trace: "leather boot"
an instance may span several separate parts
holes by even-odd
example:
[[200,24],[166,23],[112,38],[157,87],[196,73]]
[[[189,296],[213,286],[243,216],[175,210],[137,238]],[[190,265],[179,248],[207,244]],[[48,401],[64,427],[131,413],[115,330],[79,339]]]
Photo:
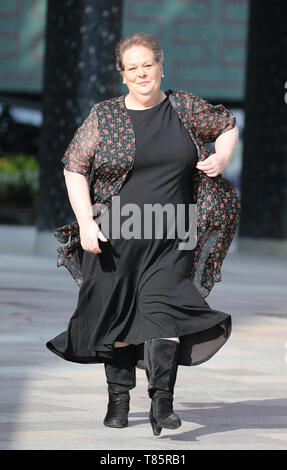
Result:
[[130,395],[129,390],[135,388],[136,384],[136,370],[135,366],[136,362],[136,346],[131,344],[127,346],[114,348],[114,356],[112,361],[106,361],[104,362],[108,391],[109,401],[106,415],[104,419],[104,425],[111,427],[121,428],[128,426],[128,416],[130,401]]
[[180,419],[173,411],[173,397],[178,367],[178,359],[180,344],[172,340],[158,338],[149,340],[145,342],[144,351],[144,358],[146,374],[148,381],[148,396],[152,399],[149,417],[153,432],[156,436],[160,435],[162,428],[172,429],[176,429],[182,424]]

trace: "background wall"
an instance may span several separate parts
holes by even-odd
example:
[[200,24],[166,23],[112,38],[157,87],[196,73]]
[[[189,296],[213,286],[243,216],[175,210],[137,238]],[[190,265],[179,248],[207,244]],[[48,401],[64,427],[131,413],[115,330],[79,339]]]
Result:
[[44,34],[46,10],[46,0],[0,0],[0,92],[6,91],[11,92],[15,91],[30,92],[41,92],[42,88],[42,72],[44,48]]
[[244,85],[248,18],[248,0],[125,0],[124,9],[123,36],[142,30],[156,36],[165,52],[165,74],[168,79],[169,87],[174,88],[188,89],[196,94],[210,98],[232,101],[241,101],[244,96]]
[[[187,89],[205,97],[240,103],[244,97],[244,85],[248,15],[248,0],[124,0],[122,36],[125,36],[137,31],[143,31],[155,35],[165,52],[165,74],[167,87]],[[42,92],[42,71],[44,47],[44,35],[46,8],[46,0],[0,0],[0,92]]]

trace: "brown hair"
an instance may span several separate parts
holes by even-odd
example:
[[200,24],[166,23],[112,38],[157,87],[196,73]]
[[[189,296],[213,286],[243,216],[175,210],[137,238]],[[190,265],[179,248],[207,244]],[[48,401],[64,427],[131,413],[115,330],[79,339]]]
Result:
[[164,58],[163,52],[158,42],[152,35],[141,32],[138,32],[120,40],[116,45],[115,51],[116,57],[116,69],[120,72],[124,71],[124,68],[122,60],[124,52],[134,45],[140,45],[145,47],[149,49],[153,52],[155,61],[158,63],[162,63]]

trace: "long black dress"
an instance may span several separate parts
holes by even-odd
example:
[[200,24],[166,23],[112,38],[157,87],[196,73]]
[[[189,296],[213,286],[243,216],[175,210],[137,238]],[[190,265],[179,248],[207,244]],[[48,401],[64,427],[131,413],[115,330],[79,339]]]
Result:
[[[185,204],[185,231],[189,226],[189,204],[192,204],[190,182],[191,173],[197,162],[197,151],[189,135],[169,101],[167,90],[166,97],[161,103],[144,110],[127,110],[136,135],[136,154],[134,166],[119,194],[120,207],[125,213],[113,211],[117,203],[113,202],[108,211],[109,233],[105,233],[101,222],[100,227],[109,242],[98,241],[103,252],[98,254],[84,252],[82,269],[83,273],[83,282],[80,288],[77,307],[69,322],[68,329],[50,341],[45,345],[52,351],[68,361],[83,363],[98,363],[112,357],[115,340],[137,345],[138,360],[137,367],[144,368],[143,348],[145,340],[152,338],[180,337],[179,365],[196,365],[207,360],[215,354],[227,340],[231,332],[231,315],[211,308],[191,281],[190,274],[193,251],[179,249],[178,227],[175,222],[178,204]],[[175,209],[174,218],[155,216],[151,227],[150,218],[144,218],[146,208],[156,204],[163,208],[167,204]],[[146,238],[144,230],[149,228],[150,238]],[[167,236],[173,226],[175,236]],[[115,221],[118,217],[121,229]],[[130,218],[135,216],[133,226]],[[127,239],[128,230],[132,237]]]

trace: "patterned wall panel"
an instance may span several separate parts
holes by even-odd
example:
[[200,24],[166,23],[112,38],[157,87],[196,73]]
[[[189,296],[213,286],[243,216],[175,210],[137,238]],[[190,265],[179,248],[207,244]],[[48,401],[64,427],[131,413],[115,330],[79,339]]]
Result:
[[44,34],[46,10],[46,0],[0,0],[0,91],[29,91],[34,92],[41,91],[42,87],[42,70],[44,47]]
[[[248,13],[248,0],[124,0],[123,21],[123,36],[139,31],[151,33],[158,39],[164,51],[165,58],[164,65],[165,76],[162,88],[183,88],[211,99],[242,100],[244,96],[245,63]],[[0,0],[0,91],[42,91],[42,70],[44,47],[44,36],[46,5],[46,0]],[[122,86],[122,92],[126,92],[126,87]]]
[[[147,32],[154,35],[159,41],[164,52],[165,58],[164,65],[165,77],[162,82],[163,88],[182,88],[211,99],[237,100],[241,101],[244,96],[244,88],[248,11],[248,0],[125,0],[123,36],[139,31]],[[123,87],[123,91],[127,89]]]

